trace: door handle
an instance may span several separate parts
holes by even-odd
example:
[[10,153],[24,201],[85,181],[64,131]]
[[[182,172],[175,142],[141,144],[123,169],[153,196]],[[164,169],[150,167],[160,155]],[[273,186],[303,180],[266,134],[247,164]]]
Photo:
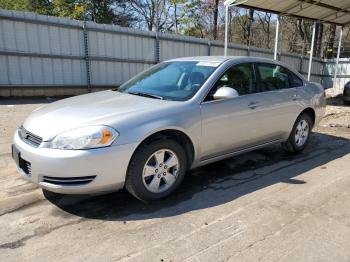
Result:
[[295,101],[299,99],[301,97],[299,95],[295,94],[292,96],[292,100]]
[[249,103],[248,106],[249,108],[254,109],[258,107],[260,105],[258,104],[260,103],[256,102],[253,101]]

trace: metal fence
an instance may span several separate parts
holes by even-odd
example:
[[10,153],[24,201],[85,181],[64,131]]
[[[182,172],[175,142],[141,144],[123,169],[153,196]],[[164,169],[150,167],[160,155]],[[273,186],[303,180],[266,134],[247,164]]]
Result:
[[[326,88],[330,88],[327,93],[334,96],[342,93],[343,91],[344,86],[349,80],[350,82],[350,59],[347,59],[343,58],[339,60],[339,64],[336,66],[335,60],[328,60],[324,68],[325,72],[325,76],[323,78],[323,84]],[[336,81],[334,83],[334,76],[335,68],[337,67],[337,75]]]
[[[141,71],[160,61],[178,57],[208,55],[222,55],[224,51],[224,43],[220,41],[212,41],[184,36],[143,31],[111,25],[97,24],[89,21],[85,24],[81,21],[62,18],[38,15],[33,13],[0,10],[0,96],[55,95],[76,94],[99,88],[108,88],[119,85]],[[229,44],[228,55],[259,56],[273,58],[272,50],[233,44]],[[304,75],[307,75],[308,58],[295,54],[280,52],[277,57],[282,61],[292,66]],[[327,76],[327,65],[320,59],[315,58],[313,62],[311,80],[317,82],[322,82]]]

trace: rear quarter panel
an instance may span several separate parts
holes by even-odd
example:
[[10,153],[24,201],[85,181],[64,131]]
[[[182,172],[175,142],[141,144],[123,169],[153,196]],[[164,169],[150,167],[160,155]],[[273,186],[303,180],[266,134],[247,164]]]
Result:
[[315,125],[316,125],[320,122],[323,117],[325,113],[326,105],[326,100],[324,94],[324,88],[321,84],[312,82],[310,82],[305,85],[305,92],[308,96],[310,105],[315,111]]

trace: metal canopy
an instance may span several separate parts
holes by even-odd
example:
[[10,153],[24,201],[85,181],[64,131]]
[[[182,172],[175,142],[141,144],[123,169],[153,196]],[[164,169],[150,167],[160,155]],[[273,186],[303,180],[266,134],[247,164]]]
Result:
[[315,20],[322,22],[340,25],[340,26],[344,26],[350,24],[350,0],[250,0],[239,6],[249,8],[278,14],[298,17]]
[[[291,16],[309,19],[325,23],[335,24],[341,26],[341,28],[336,62],[334,68],[333,86],[334,86],[337,78],[337,68],[339,61],[340,49],[342,42],[342,32],[344,26],[350,25],[350,0],[249,0],[243,4],[240,4],[241,7],[253,9],[281,15]],[[310,80],[313,55],[313,51],[315,36],[315,27],[316,23],[314,21],[313,25],[312,40],[309,61],[308,76],[308,80]],[[274,59],[277,60],[277,52],[279,29],[279,17],[276,26],[275,48],[274,53]]]
[[[231,6],[236,6],[263,11],[280,15],[292,16],[302,18],[310,19],[314,21],[313,26],[312,38],[310,54],[309,58],[308,75],[307,79],[310,81],[312,65],[315,36],[316,26],[316,21],[333,24],[341,26],[341,29],[337,54],[337,59],[335,64],[333,84],[335,84],[337,77],[337,67],[339,62],[340,50],[342,42],[342,34],[344,26],[350,25],[350,0],[240,0],[242,1],[234,0],[227,0],[224,2],[225,8],[225,57],[227,54],[227,41],[228,8]],[[277,60],[279,33],[279,16],[276,23],[276,29],[274,53],[274,59]]]

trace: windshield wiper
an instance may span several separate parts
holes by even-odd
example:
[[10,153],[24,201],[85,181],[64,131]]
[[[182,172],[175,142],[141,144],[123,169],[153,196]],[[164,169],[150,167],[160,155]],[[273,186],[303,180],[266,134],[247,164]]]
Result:
[[126,92],[129,94],[141,96],[146,97],[160,99],[162,100],[165,99],[161,96],[151,94],[139,92]]

